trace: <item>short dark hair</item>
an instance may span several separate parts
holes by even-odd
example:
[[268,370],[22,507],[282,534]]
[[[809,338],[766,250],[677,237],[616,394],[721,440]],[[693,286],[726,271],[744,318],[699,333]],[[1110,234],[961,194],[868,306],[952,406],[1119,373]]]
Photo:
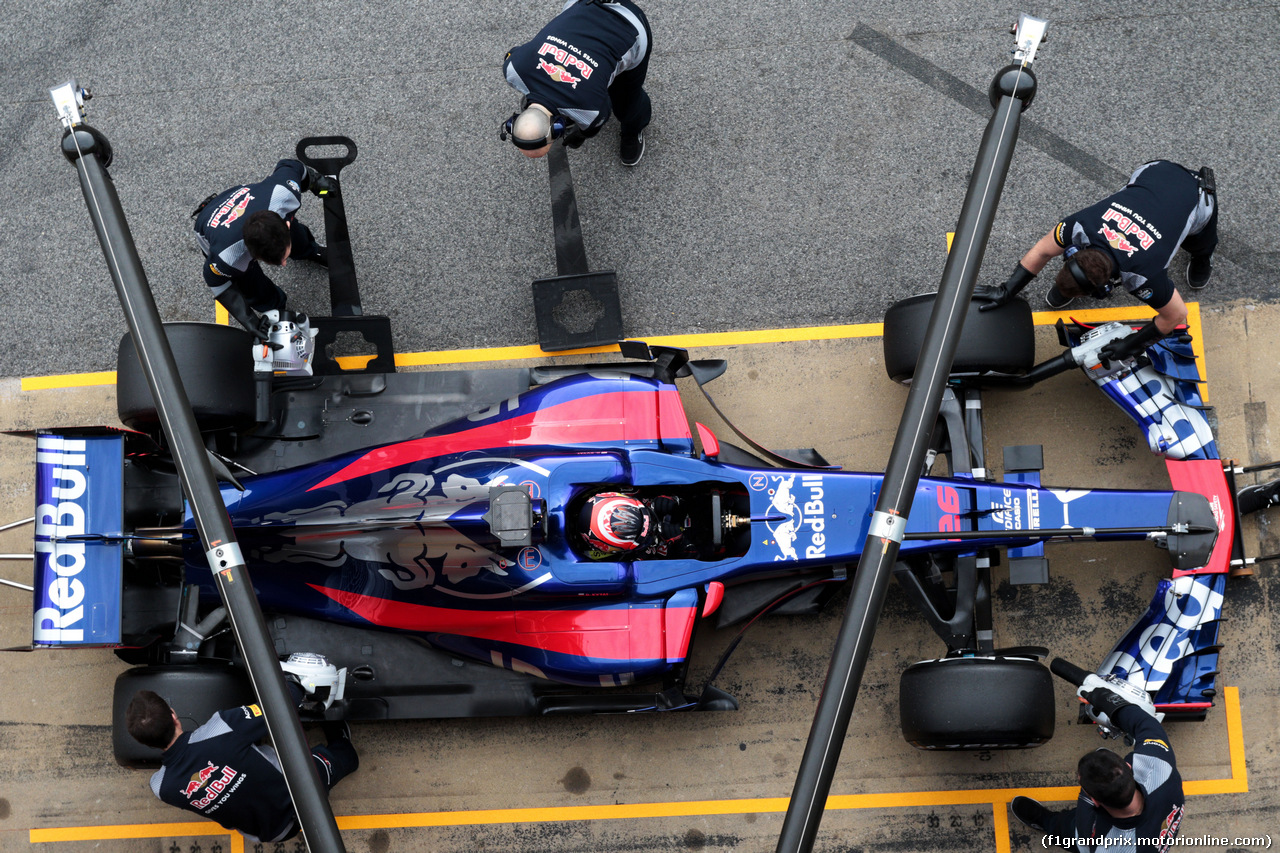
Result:
[[[1072,257],[1095,288],[1099,288],[1112,277],[1112,262],[1110,257],[1100,249],[1091,247],[1079,250]],[[1064,265],[1057,273],[1054,284],[1059,293],[1066,297],[1093,296],[1091,292],[1085,291],[1069,270],[1064,258]]]
[[1098,749],[1083,756],[1078,763],[1078,772],[1082,790],[1100,804],[1114,809],[1123,809],[1132,802],[1136,789],[1136,784],[1131,767],[1114,752],[1107,749]]
[[165,749],[173,741],[176,731],[176,726],[169,704],[155,692],[143,689],[135,694],[126,711],[126,726],[130,735],[141,744],[158,749]]
[[280,265],[284,259],[286,252],[291,245],[291,231],[279,215],[268,210],[263,210],[252,213],[247,217],[242,230],[242,237],[250,255],[256,260],[273,265]]

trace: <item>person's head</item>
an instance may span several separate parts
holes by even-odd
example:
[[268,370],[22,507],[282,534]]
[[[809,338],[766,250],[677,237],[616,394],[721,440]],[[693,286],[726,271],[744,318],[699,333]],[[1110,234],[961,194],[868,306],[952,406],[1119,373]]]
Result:
[[1078,775],[1081,788],[1098,803],[1107,808],[1121,810],[1128,808],[1133,801],[1137,788],[1131,766],[1109,749],[1099,749],[1083,755],[1078,764]]
[[246,218],[242,231],[242,237],[251,257],[260,262],[278,266],[283,265],[289,256],[291,249],[291,234],[289,224],[275,212],[268,210],[253,212]]
[[528,107],[514,117],[511,123],[510,135],[513,143],[527,158],[538,158],[545,156],[549,151],[552,140],[552,113],[541,104],[531,103]]
[[613,553],[635,550],[643,546],[653,526],[652,512],[642,501],[633,496],[615,492],[607,492],[595,495],[588,499],[579,516],[582,537],[593,549]]
[[1057,274],[1054,285],[1063,296],[1072,298],[1084,296],[1096,298],[1106,298],[1110,293],[1110,286],[1113,275],[1113,266],[1111,258],[1102,249],[1092,248],[1077,249],[1069,247],[1062,268]]
[[181,732],[181,727],[174,712],[165,700],[153,691],[143,690],[135,694],[126,710],[126,729],[133,738],[144,745],[158,749],[166,749]]

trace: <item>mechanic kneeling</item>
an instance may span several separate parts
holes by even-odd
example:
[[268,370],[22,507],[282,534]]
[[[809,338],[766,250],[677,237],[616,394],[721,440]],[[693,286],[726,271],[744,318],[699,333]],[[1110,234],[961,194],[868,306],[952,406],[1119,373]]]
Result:
[[1053,812],[1030,797],[1018,796],[1011,803],[1012,812],[1023,824],[1043,832],[1042,843],[1090,853],[1095,850],[1122,851],[1171,849],[1183,816],[1184,797],[1182,783],[1166,732],[1151,712],[1110,688],[1098,675],[1089,675],[1078,690],[1078,695],[1091,705],[1100,722],[1119,729],[1131,737],[1137,746],[1124,760],[1107,748],[1100,748],[1083,756],[1077,765],[1081,792],[1075,809]]
[[[277,842],[290,839],[301,831],[276,752],[271,746],[257,743],[269,736],[263,712],[255,703],[221,711],[191,733],[184,732],[176,713],[163,698],[151,690],[137,692],[126,710],[128,733],[144,745],[163,750],[160,769],[151,778],[151,789],[162,802],[200,814],[254,841]],[[329,791],[360,764],[345,722],[324,723],[327,744],[310,748],[320,777]],[[288,682],[294,701],[302,705],[309,696],[296,680]]]
[[337,183],[296,159],[279,160],[271,175],[259,183],[236,186],[206,198],[192,214],[196,240],[205,257],[203,276],[213,295],[240,324],[266,342],[271,321],[257,315],[284,310],[288,296],[262,270],[261,263],[283,267],[291,257],[328,267],[327,248],[318,244],[309,229],[295,218],[301,204],[301,194],[305,189],[320,197],[337,189]]

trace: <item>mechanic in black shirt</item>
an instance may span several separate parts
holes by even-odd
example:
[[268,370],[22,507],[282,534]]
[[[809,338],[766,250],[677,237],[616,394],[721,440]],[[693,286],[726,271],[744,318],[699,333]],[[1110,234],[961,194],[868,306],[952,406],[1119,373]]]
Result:
[[1217,207],[1212,170],[1203,169],[1198,173],[1170,161],[1156,160],[1137,168],[1123,189],[1062,220],[1025,255],[1005,284],[975,289],[975,299],[989,300],[980,310],[989,310],[1010,300],[1039,273],[1053,256],[1067,255],[1044,301],[1053,310],[1065,309],[1076,297],[1106,298],[1117,283],[1158,312],[1156,317],[1139,331],[1110,345],[1101,355],[1112,359],[1132,356],[1186,322],[1186,305],[1166,272],[1179,246],[1188,252],[1187,283],[1195,291],[1207,286],[1212,271],[1211,256],[1217,244]]
[[[278,842],[296,836],[300,830],[276,752],[271,746],[257,744],[269,734],[262,711],[256,703],[218,712],[191,733],[184,732],[178,717],[165,700],[152,691],[139,691],[132,699],[125,715],[129,734],[144,745],[164,750],[160,768],[151,778],[151,790],[165,803],[200,814],[255,841]],[[327,744],[310,748],[317,770],[329,791],[360,764],[345,723],[326,723]],[[290,687],[296,701],[301,701],[302,690],[291,682]]]
[[544,157],[552,141],[564,135],[567,144],[574,148],[598,133],[613,112],[621,124],[620,159],[625,166],[635,166],[642,158],[645,147],[643,131],[651,121],[651,100],[643,88],[651,50],[652,34],[645,14],[630,0],[568,0],[560,13],[529,42],[509,50],[502,66],[507,82],[523,95],[521,110],[504,124],[502,139],[508,136],[528,158]]
[[256,315],[284,308],[288,296],[263,272],[260,262],[283,267],[289,259],[308,260],[327,267],[327,249],[317,243],[310,230],[295,218],[301,203],[301,193],[306,189],[319,196],[335,190],[337,184],[297,160],[286,159],[279,161],[271,175],[259,183],[236,186],[207,198],[193,214],[196,241],[206,256],[203,275],[214,296],[239,323],[265,340],[268,322]]
[[1082,756],[1077,767],[1081,790],[1075,809],[1053,812],[1032,798],[1016,796],[1011,803],[1012,812],[1023,824],[1043,832],[1042,845],[1063,847],[1087,853],[1098,851],[1150,851],[1158,853],[1173,849],[1183,815],[1184,794],[1174,755],[1163,727],[1149,711],[1115,691],[1097,675],[1088,676],[1077,693],[1091,705],[1102,721],[1125,732],[1135,742],[1135,750],[1124,759],[1104,747]]

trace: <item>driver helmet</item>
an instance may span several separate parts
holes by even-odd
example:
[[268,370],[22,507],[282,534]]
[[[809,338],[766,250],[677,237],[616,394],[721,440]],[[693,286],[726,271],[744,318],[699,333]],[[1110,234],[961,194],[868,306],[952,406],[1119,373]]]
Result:
[[594,549],[607,552],[621,552],[635,550],[642,547],[649,537],[653,524],[652,512],[639,498],[617,492],[605,492],[593,496],[586,502],[580,515],[582,537]]

